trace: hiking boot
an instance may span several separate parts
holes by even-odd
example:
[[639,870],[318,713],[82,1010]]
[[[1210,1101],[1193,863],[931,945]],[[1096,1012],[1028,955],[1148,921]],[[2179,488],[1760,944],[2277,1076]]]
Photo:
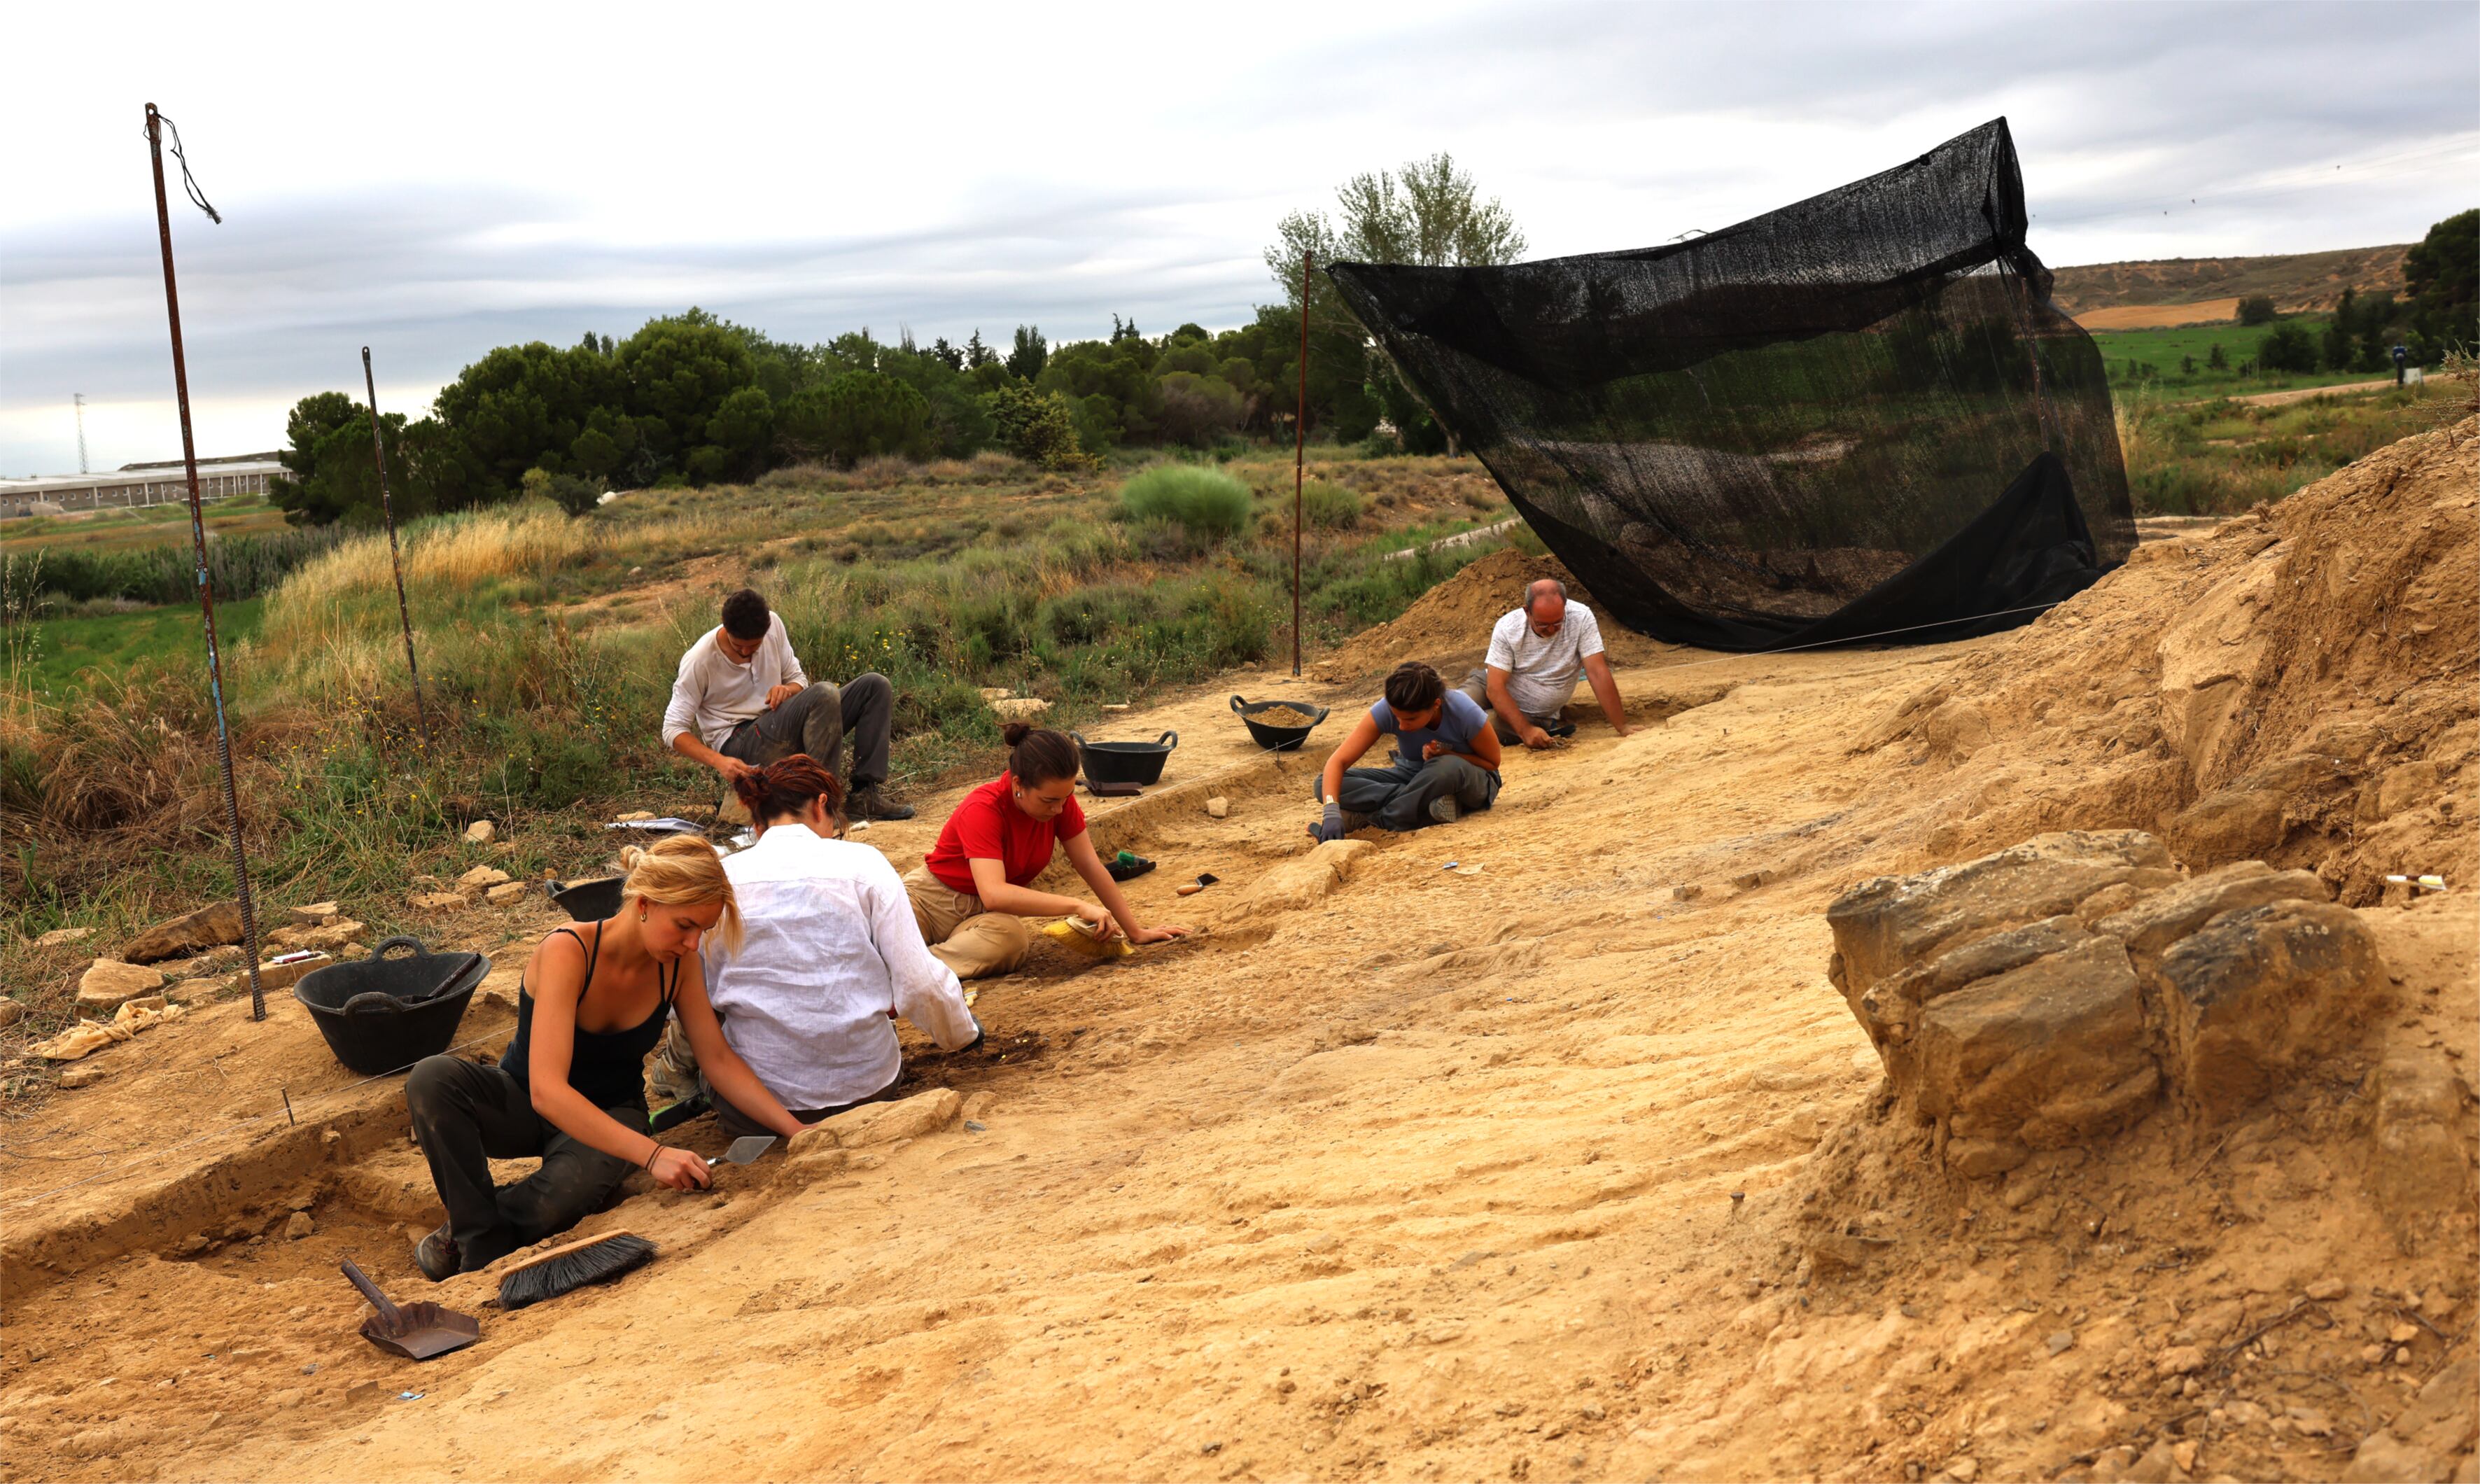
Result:
[[847,812],[850,817],[869,820],[902,820],[914,818],[916,812],[912,807],[896,803],[885,797],[882,785],[872,784],[856,790],[847,800]]
[[461,1256],[449,1225],[443,1225],[421,1239],[414,1252],[415,1263],[424,1275],[434,1282],[442,1282],[457,1274],[461,1268]]
[[1452,795],[1441,795],[1430,801],[1427,811],[1429,817],[1434,823],[1449,824],[1456,823],[1461,815],[1457,801]]

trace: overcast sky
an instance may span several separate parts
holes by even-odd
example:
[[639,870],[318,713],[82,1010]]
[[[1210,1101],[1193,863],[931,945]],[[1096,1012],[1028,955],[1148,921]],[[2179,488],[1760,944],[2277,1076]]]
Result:
[[1186,321],[1230,326],[1274,296],[1259,256],[1283,212],[1327,205],[1343,177],[1445,148],[1507,203],[1540,256],[1646,246],[1736,221],[1910,158],[1996,115],[2011,119],[2033,212],[2033,247],[2050,263],[2307,250],[2406,241],[2480,197],[2480,6],[2465,3],[2032,5],[1276,5],[1227,7],[459,6],[15,8],[0,127],[0,474],[75,470],[71,393],[85,392],[90,465],[178,456],[142,110],[151,99],[178,123],[220,227],[172,195],[191,378],[202,456],[271,449],[299,396],[360,386],[359,347],[373,346],[384,409],[421,413],[439,385],[496,344],[629,332],[650,316],[698,304],[788,340],[818,340],[853,327],[1003,341],[1023,321],[1059,340],[1105,333],[1115,311],[1155,333]]

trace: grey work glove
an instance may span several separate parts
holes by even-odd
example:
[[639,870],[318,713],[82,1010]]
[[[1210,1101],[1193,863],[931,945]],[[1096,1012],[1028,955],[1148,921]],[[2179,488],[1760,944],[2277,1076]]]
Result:
[[1346,833],[1341,807],[1337,801],[1330,800],[1325,804],[1322,821],[1311,831],[1320,842],[1342,839]]

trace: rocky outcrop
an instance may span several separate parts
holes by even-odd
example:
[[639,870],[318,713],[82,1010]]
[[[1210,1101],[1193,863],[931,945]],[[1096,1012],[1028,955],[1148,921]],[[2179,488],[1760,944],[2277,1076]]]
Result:
[[2245,862],[2188,877],[2156,840],[2140,831],[2047,834],[1970,863],[1856,885],[1828,908],[1836,947],[1828,975],[1878,1049],[1899,1106],[1934,1128],[1946,1165],[1967,1178],[2003,1173],[2040,1150],[2091,1142],[2127,1129],[2165,1102],[2203,1121],[2227,1121],[2343,1034],[2373,1006],[2386,977],[2372,936],[2313,873]]

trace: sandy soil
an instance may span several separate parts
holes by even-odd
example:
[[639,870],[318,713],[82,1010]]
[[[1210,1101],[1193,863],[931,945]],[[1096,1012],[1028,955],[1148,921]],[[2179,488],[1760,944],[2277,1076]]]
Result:
[[2090,331],[2171,327],[2235,321],[2239,299],[2235,296],[2185,303],[2127,305],[2094,309],[2076,316],[2076,323]]
[[[2076,823],[2152,822],[2195,798],[2126,708],[2167,684],[2120,652],[2267,564],[2246,529],[2174,540],[2029,629],[1957,645],[1883,652],[1714,657],[1629,638],[1619,671],[1640,729],[1624,741],[1589,714],[1572,747],[1511,757],[1498,807],[1452,826],[1370,839],[1343,880],[1307,868],[1308,771],[1367,692],[1363,661],[1471,654],[1521,566],[1497,557],[1317,677],[1241,674],[1231,690],[1338,708],[1302,756],[1255,754],[1222,692],[1126,716],[1113,736],[1182,733],[1161,790],[1094,813],[1098,840],[1160,861],[1130,892],[1144,914],[1202,927],[1199,940],[1098,966],[1047,954],[979,997],[993,1046],[969,1059],[912,1051],[908,1078],[978,1095],[971,1123],[874,1151],[814,1182],[770,1159],[694,1198],[640,1189],[582,1229],[644,1232],[662,1255],[619,1284],[504,1315],[478,1276],[431,1289],[413,1273],[403,1229],[436,1219],[389,1082],[350,1086],[294,1013],[252,1027],[229,1004],[97,1056],[112,1074],[11,1130],[0,1192],[8,1299],[0,1350],[0,1478],[1160,1478],[2058,1477],[2178,1441],[2196,1477],[2335,1477],[2357,1442],[2472,1343],[2471,1236],[2395,1237],[2350,1167],[2350,1078],[2305,1078],[2209,1150],[2157,1120],[2111,1151],[2072,1151],[2029,1179],[1948,1189],[1873,1116],[1879,1066],[1826,977],[1825,904],[1846,885]],[[2451,895],[2365,910],[2399,981],[2383,1044],[2461,1058],[2475,1017],[2472,897],[2462,873]],[[2385,849],[2468,837],[2469,711],[2415,666],[2379,702],[2438,763],[2444,815],[2332,847],[2335,872],[2359,882]],[[482,1315],[482,1343],[417,1368],[356,1339],[362,1307],[334,1269],[349,1255],[392,1288]],[[2438,530],[2370,583],[2460,581],[2474,504],[2458,466],[2382,495]],[[1805,1235],[1828,1215],[1884,1250],[1861,1271],[1821,1277],[1801,1261]],[[2200,1394],[2156,1378],[2163,1346],[2235,1340]],[[861,835],[906,866],[935,834],[936,807]],[[2364,1359],[2371,1336],[2400,1327],[2403,1361]],[[2303,1287],[2338,1274],[2347,1295],[2306,1307]],[[2312,703],[2273,686],[2270,726]],[[1222,882],[1183,901],[1172,890],[1203,870]],[[2246,756],[2197,763],[2208,787]],[[487,1002],[466,1033],[504,1033]],[[1945,704],[1980,696],[1977,729]]]

